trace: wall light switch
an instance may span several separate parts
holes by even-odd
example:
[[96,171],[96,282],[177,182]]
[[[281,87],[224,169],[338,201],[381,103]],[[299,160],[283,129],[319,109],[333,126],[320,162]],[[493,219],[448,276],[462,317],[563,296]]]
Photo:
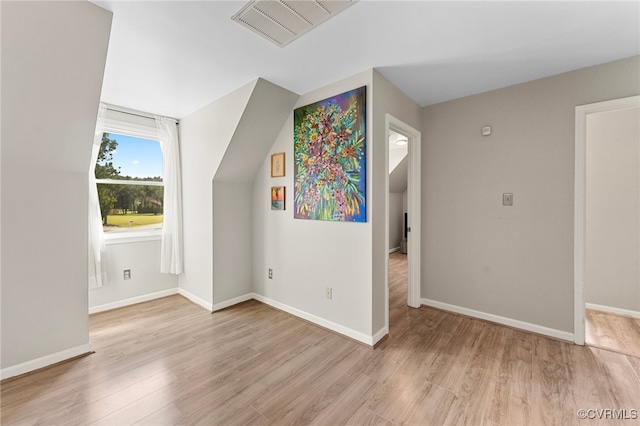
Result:
[[503,206],[512,206],[513,204],[513,193],[503,193]]
[[483,136],[487,136],[491,135],[492,131],[492,130],[491,126],[486,126],[481,129],[481,131]]

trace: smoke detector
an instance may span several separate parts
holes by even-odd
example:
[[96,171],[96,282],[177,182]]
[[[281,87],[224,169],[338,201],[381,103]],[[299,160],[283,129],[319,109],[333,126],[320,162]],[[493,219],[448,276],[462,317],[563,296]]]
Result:
[[231,18],[235,21],[281,47],[285,46],[302,35],[354,4],[358,0],[253,0],[247,4]]

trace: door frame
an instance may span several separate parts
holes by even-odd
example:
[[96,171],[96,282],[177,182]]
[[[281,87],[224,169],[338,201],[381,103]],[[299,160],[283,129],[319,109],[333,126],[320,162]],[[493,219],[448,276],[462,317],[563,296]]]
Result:
[[588,115],[596,113],[621,110],[640,106],[640,96],[634,96],[578,106],[575,109],[575,170],[574,223],[574,344],[585,345],[585,314],[586,306],[584,297],[586,269],[586,136],[586,124]]
[[385,297],[385,307],[386,327],[389,331],[389,283],[388,279],[389,215],[389,151],[388,147],[389,133],[393,131],[407,137],[408,141],[408,185],[407,189],[408,207],[408,226],[411,230],[408,234],[408,278],[407,305],[416,309],[421,306],[420,289],[421,278],[420,259],[421,237],[421,132],[391,115],[386,113],[385,122],[386,145],[385,154],[385,247],[387,254],[387,260],[385,268],[385,284],[386,288]]

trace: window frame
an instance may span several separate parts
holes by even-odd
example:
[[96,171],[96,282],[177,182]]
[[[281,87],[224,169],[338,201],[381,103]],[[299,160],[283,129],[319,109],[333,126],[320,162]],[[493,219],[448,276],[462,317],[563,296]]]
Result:
[[[139,115],[135,115],[136,121],[149,121],[149,125],[126,121],[132,115],[124,111],[116,111],[108,110],[108,115],[113,112],[114,114],[123,118],[112,118],[106,116],[102,132],[104,133],[115,134],[156,141],[160,144],[161,151],[162,153],[162,145],[160,141],[158,129],[156,128],[155,119],[151,117],[143,117]],[[158,229],[134,230],[123,232],[103,233],[105,244],[108,245],[161,240],[162,228]],[[133,185],[152,186],[160,186],[164,187],[164,182],[148,181],[137,181],[110,179],[95,179],[96,185],[101,184]]]

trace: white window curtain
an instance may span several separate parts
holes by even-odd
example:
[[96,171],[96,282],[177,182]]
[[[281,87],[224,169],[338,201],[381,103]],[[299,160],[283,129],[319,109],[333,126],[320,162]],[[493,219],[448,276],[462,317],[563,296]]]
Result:
[[155,116],[156,123],[163,154],[164,212],[161,246],[161,273],[180,274],[183,270],[183,234],[182,211],[181,176],[180,156],[177,124],[174,119]]
[[106,106],[100,103],[92,150],[91,161],[89,168],[89,234],[89,278],[88,276],[89,289],[94,288],[101,287],[107,283],[106,252],[98,193],[95,175],[95,168],[102,140],[104,129],[106,114]]

